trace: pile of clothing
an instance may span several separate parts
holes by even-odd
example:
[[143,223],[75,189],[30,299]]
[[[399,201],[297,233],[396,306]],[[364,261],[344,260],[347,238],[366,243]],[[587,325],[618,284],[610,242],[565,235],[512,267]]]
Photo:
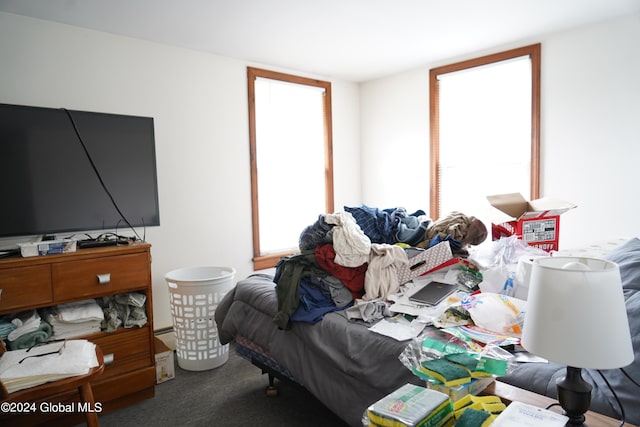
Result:
[[0,321],[0,337],[7,345],[10,350],[15,350],[29,348],[39,344],[47,342],[52,336],[52,328],[48,323],[42,320],[39,314],[35,309],[27,311],[5,316]]
[[57,340],[80,337],[103,331],[111,332],[120,327],[141,327],[147,323],[146,306],[146,294],[133,292],[105,297],[98,299],[90,299],[62,304],[37,310],[33,310],[7,315],[0,317],[0,338],[5,342],[8,349],[13,350],[28,348],[53,340]]
[[430,248],[447,241],[456,255],[464,255],[469,245],[477,245],[487,238],[487,230],[483,223],[474,217],[455,212],[440,220],[433,222],[420,210],[408,215],[404,208],[378,209],[362,205],[358,207],[345,207],[345,211],[319,216],[316,222],[302,230],[299,241],[300,254],[282,258],[277,265],[274,280],[277,285],[278,309],[274,321],[280,328],[287,329],[290,321],[318,322],[328,312],[350,307],[355,302],[355,307],[348,310],[349,316],[369,321],[383,317],[387,308],[385,304],[388,296],[398,291],[400,286],[399,272],[409,264],[408,250]]
[[147,317],[145,308],[146,294],[133,292],[133,293],[120,294],[113,296],[107,296],[100,299],[99,303],[104,313],[104,318],[101,326],[104,331],[111,332],[120,327],[130,328],[135,326],[140,327],[147,323]]

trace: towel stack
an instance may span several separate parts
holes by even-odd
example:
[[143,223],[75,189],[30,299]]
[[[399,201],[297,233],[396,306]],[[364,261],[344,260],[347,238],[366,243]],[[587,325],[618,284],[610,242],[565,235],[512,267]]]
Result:
[[64,339],[87,335],[101,331],[101,323],[104,318],[103,311],[94,298],[86,300],[62,304],[41,310],[44,319],[52,326],[53,332],[53,339]]
[[31,310],[12,315],[8,318],[4,319],[0,328],[0,335],[7,344],[7,347],[12,350],[28,348],[41,343],[47,342],[50,338],[52,334],[51,326],[42,319],[36,310]]
[[12,319],[10,315],[7,315],[0,318],[0,339],[1,339],[6,342],[8,341],[8,337],[9,333],[10,333],[16,329],[16,325],[11,322],[11,318]]

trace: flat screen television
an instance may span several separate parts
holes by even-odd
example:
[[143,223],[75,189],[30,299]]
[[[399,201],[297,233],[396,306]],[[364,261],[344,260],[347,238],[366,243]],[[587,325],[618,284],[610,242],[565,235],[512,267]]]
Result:
[[0,183],[0,237],[50,235],[66,236],[59,234],[66,233],[117,230],[160,225],[155,149],[154,118],[61,109],[0,104],[0,169],[2,176]]

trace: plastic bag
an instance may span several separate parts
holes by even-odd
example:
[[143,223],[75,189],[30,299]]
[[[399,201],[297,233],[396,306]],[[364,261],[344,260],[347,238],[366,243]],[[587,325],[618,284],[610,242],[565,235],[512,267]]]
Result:
[[482,281],[479,285],[481,291],[486,292],[497,293],[512,296],[517,294],[526,296],[526,292],[520,293],[518,287],[528,287],[528,283],[521,282],[523,275],[517,275],[518,264],[521,259],[530,259],[543,256],[549,256],[548,253],[538,248],[528,245],[516,236],[509,236],[489,243],[484,245],[468,258],[480,267],[482,274]]
[[483,292],[483,293],[468,296],[462,300],[461,305],[470,315],[475,325],[490,331],[511,336],[520,337],[524,318],[524,310],[526,302],[509,296],[500,294]]
[[486,374],[497,376],[502,376],[511,372],[515,366],[514,356],[497,345],[489,344],[482,346],[477,343],[449,334],[446,329],[441,329],[430,328],[418,337],[410,342],[399,356],[401,363],[415,375],[419,378],[426,381],[437,381],[421,369],[422,362],[445,357],[452,354],[465,353],[475,358],[479,361],[477,369]]

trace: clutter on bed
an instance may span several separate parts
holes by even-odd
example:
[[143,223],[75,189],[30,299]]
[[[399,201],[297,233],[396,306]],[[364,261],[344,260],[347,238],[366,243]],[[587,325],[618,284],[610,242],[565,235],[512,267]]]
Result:
[[[278,296],[278,312],[273,320],[280,328],[288,329],[291,321],[317,322],[328,312],[347,308],[355,303],[357,310],[350,310],[351,316],[359,314],[361,319],[377,320],[381,317],[375,313],[385,312],[379,301],[388,301],[391,295],[398,293],[402,285],[436,268],[453,259],[455,254],[468,254],[467,247],[481,243],[487,236],[486,227],[476,218],[456,211],[442,219],[432,223],[421,210],[409,215],[402,207],[382,210],[363,205],[358,207],[345,207],[345,211],[319,216],[317,220],[302,231],[299,239],[300,253],[282,258],[277,265],[274,279]],[[347,290],[351,295],[350,301],[346,294]],[[372,304],[362,303],[368,301],[376,302]]]
[[523,300],[527,299],[529,280],[533,258],[550,256],[550,253],[536,247],[529,245],[517,236],[509,236],[479,247],[469,256],[469,260],[479,267],[482,273],[482,282],[478,285],[482,292],[490,292],[508,295]]
[[[300,235],[300,254],[281,259],[273,275],[254,275],[239,281],[218,306],[215,317],[221,343],[225,344],[236,338],[236,351],[273,376],[282,377],[298,382],[350,425],[360,426],[368,407],[408,383],[442,392],[461,408],[469,411],[463,416],[470,422],[488,416],[472,412],[468,401],[498,378],[520,378],[521,365],[551,365],[517,362],[521,360],[536,360],[518,346],[526,310],[529,264],[533,258],[553,256],[550,252],[528,245],[515,235],[474,247],[487,233],[475,218],[455,212],[434,223],[419,211],[409,215],[403,208],[379,209],[361,206],[335,215],[322,215]],[[458,289],[436,305],[420,304],[410,300],[414,294],[434,281],[457,285]],[[526,383],[517,385],[545,394],[536,378],[526,374]],[[612,405],[597,410],[611,416],[617,413]],[[621,386],[624,401],[628,403],[627,386]],[[457,423],[462,421],[462,411],[456,414]],[[490,409],[491,402],[483,402]],[[640,262],[634,269],[640,271]]]
[[477,394],[489,385],[495,378],[507,374],[513,367],[513,355],[498,345],[493,343],[482,345],[455,331],[448,328],[444,329],[429,328],[420,337],[409,342],[399,357],[404,366],[425,382],[428,387],[445,393],[456,400],[460,399],[468,394]]

